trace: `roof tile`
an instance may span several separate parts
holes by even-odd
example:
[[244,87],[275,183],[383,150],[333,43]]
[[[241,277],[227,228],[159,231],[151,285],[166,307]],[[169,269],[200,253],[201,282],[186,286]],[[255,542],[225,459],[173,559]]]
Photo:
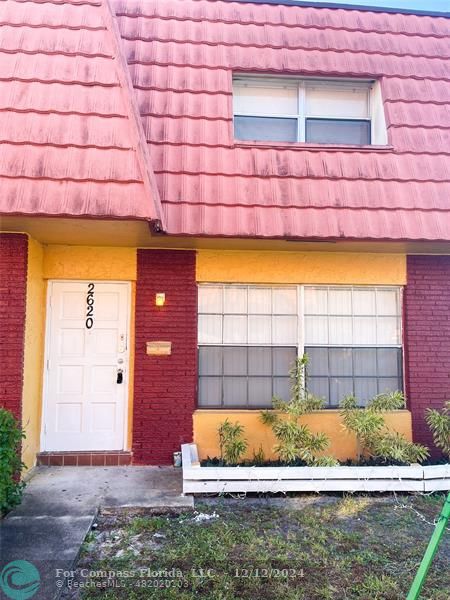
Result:
[[0,210],[4,214],[39,214],[101,217],[131,217],[151,220],[160,218],[159,199],[146,156],[142,157],[142,147],[146,148],[140,121],[133,112],[134,93],[128,81],[129,73],[120,61],[120,41],[115,29],[115,22],[105,1],[75,0],[71,2],[30,0],[26,2],[7,0],[0,5],[0,22],[2,29],[0,52]]
[[[170,234],[183,235],[314,238],[450,240],[450,73],[448,69],[450,21],[445,18],[340,9],[238,3],[219,0],[114,0],[114,5],[151,155]],[[380,78],[391,146],[383,150],[323,148],[297,144],[254,144],[234,142],[232,128],[232,72]]]

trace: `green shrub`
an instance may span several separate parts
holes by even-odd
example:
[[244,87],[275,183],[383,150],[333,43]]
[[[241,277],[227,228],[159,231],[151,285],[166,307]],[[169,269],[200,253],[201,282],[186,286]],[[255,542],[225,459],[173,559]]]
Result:
[[450,400],[445,402],[443,409],[440,411],[432,409],[427,409],[426,414],[426,421],[432,432],[435,445],[442,450],[445,455],[450,459]]
[[300,418],[304,415],[323,408],[325,401],[307,392],[306,385],[308,357],[306,354],[296,360],[290,372],[292,397],[288,402],[276,397],[273,400],[273,408],[278,412],[268,411],[261,411],[260,420],[266,425],[270,426],[279,443],[273,448],[280,460],[287,463],[294,462],[300,460],[311,466],[330,466],[338,464],[334,457],[316,456],[329,446],[329,438],[323,433],[313,433],[308,426],[299,422]]
[[0,408],[0,514],[4,514],[16,505],[20,503],[24,486],[24,483],[20,481],[20,476],[24,465],[21,460],[20,455],[20,449],[21,441],[25,436],[19,424],[10,411]]
[[218,429],[220,456],[221,462],[231,465],[237,465],[247,449],[248,445],[247,441],[243,437],[244,427],[237,422],[233,424],[227,419],[222,423],[221,423]]
[[365,408],[358,408],[356,397],[348,396],[341,403],[341,415],[346,429],[356,435],[358,446],[358,458],[365,457],[370,457],[403,463],[422,462],[428,455],[428,449],[424,446],[410,442],[400,434],[387,428],[382,412],[403,409],[405,405],[403,393],[398,391],[378,395],[371,399]]

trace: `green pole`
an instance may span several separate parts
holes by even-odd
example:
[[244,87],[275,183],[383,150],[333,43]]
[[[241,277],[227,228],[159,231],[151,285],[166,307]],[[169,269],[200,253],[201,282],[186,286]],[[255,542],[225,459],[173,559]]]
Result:
[[413,582],[406,600],[417,600],[419,597],[428,572],[441,540],[450,517],[450,493],[449,493],[443,507],[431,538],[424,555],[415,578]]

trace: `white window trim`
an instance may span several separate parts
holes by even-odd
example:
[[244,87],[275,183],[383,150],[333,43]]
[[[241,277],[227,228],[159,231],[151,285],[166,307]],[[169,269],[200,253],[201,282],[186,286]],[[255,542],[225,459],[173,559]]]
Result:
[[[365,121],[370,122],[370,146],[377,145],[384,145],[388,144],[385,117],[380,85],[378,81],[370,80],[364,80],[325,78],[321,79],[309,78],[286,78],[266,77],[262,75],[242,76],[233,76],[233,90],[237,87],[271,87],[279,89],[297,89],[298,106],[297,113],[283,114],[274,112],[242,111],[233,112],[233,125],[235,117],[249,117],[297,119],[297,141],[288,143],[298,143],[316,145],[322,145],[314,142],[306,142],[306,122],[307,118],[352,121]],[[307,87],[323,87],[344,90],[361,88],[368,90],[367,107],[367,117],[342,117],[331,115],[309,116],[306,112],[306,91]]]

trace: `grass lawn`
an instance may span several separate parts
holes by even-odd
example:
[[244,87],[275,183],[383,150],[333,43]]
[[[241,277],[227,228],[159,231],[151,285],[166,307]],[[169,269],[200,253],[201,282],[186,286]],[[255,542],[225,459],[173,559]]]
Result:
[[[283,499],[217,499],[197,502],[195,512],[174,516],[146,516],[129,513],[104,513],[99,517],[97,529],[88,535],[78,564],[78,580],[85,583],[101,579],[102,573],[86,578],[86,571],[112,571],[123,587],[78,589],[66,592],[65,598],[134,600],[147,598],[187,600],[195,598],[213,600],[325,600],[329,599],[404,600],[433,529],[412,510],[399,508],[399,502],[415,508],[431,522],[439,513],[444,497],[439,496],[400,496],[397,503],[392,496],[366,497],[307,496]],[[450,534],[446,532],[423,591],[422,599],[448,600],[450,596]],[[130,577],[123,577],[125,571],[135,571]],[[140,568],[151,570],[140,577]]]

